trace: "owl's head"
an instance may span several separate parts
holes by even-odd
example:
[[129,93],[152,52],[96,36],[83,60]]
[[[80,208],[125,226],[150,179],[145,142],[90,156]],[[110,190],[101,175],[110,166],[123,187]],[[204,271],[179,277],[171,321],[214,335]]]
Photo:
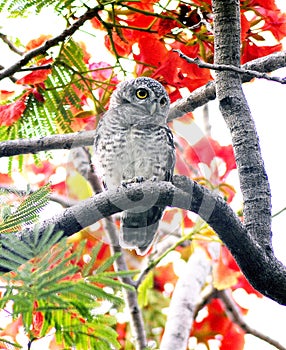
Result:
[[110,101],[110,108],[117,108],[122,106],[131,107],[133,111],[138,111],[138,115],[160,116],[166,119],[169,110],[170,104],[170,100],[168,95],[166,91],[162,85],[157,81],[151,78],[144,77],[140,77],[132,80],[125,81],[119,84],[113,94]]

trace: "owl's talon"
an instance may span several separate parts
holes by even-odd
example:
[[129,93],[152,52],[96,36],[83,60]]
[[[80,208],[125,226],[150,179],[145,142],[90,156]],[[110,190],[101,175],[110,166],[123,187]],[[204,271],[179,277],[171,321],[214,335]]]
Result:
[[121,186],[125,188],[127,188],[127,182],[125,181],[121,181]]
[[129,184],[137,183],[141,183],[144,182],[145,178],[144,180],[144,177],[140,176],[135,176],[134,178],[126,180],[123,180],[121,183],[122,186],[126,188]]
[[140,176],[136,176],[135,178],[134,176],[134,182],[136,183],[140,183],[144,182],[145,178],[144,180],[144,177]]

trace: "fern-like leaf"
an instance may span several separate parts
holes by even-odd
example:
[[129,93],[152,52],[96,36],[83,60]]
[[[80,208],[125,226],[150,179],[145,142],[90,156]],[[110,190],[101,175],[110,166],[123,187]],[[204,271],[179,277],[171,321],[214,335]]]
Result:
[[0,3],[0,12],[5,9],[5,10],[9,11],[10,15],[14,17],[26,16],[29,12],[40,13],[40,11],[50,5],[53,5],[54,9],[60,14],[63,10],[72,4],[76,0],[35,0],[31,1],[21,0],[2,0]]
[[[25,263],[29,260],[36,257],[40,254],[49,250],[55,243],[59,242],[63,234],[61,231],[54,233],[53,226],[49,226],[40,236],[39,232],[39,228],[35,227],[33,231],[29,231],[21,235],[22,239],[20,240],[18,235],[12,233],[0,236],[0,271],[4,271],[3,272],[16,270],[19,266]],[[46,267],[48,267],[48,263]]]
[[[115,289],[121,289],[124,285],[116,280],[117,276],[115,272],[111,274],[104,270],[110,265],[103,263],[99,268],[100,272],[96,282],[81,275],[80,268],[77,264],[81,256],[85,242],[83,240],[79,245],[79,249],[71,253],[68,244],[63,240],[51,252],[47,252],[27,263],[12,275],[3,275],[2,279],[6,284],[6,289],[0,301],[0,307],[4,307],[9,300],[13,299],[13,314],[15,318],[21,315],[24,327],[28,336],[33,340],[33,323],[35,319],[34,315],[40,313],[43,320],[40,337],[44,336],[54,327],[57,341],[67,348],[75,347],[79,350],[121,348],[117,338],[117,334],[113,328],[116,322],[115,318],[107,314],[102,314],[100,307],[102,303],[107,301],[113,305],[121,305],[124,301],[114,293],[107,293],[104,288],[99,287],[99,283],[109,286]],[[97,255],[100,249],[100,245],[91,252],[91,261]]]
[[50,186],[51,185],[47,184],[33,193],[24,200],[13,214],[9,215],[0,225],[0,234],[15,232],[20,230],[23,224],[28,225],[35,221],[38,217],[39,212],[45,207],[49,200],[50,190]]

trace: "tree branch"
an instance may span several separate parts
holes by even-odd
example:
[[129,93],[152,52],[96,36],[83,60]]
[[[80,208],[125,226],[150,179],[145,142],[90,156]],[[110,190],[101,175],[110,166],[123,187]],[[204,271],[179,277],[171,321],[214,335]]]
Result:
[[23,55],[25,53],[20,50],[8,39],[7,35],[6,35],[2,33],[0,33],[0,38],[4,43],[8,45],[9,49],[19,55]]
[[44,44],[28,52],[17,62],[8,68],[0,72],[0,80],[10,76],[17,72],[24,66],[33,58],[41,54],[46,54],[47,50],[56,45],[75,33],[78,29],[80,27],[88,20],[92,19],[103,7],[99,5],[91,9],[89,9],[75,22],[69,27],[65,29],[62,33],[55,37],[46,41]]
[[[174,176],[173,183],[148,181],[141,184],[131,184],[126,188],[122,186],[114,190],[105,191],[85,200],[50,219],[43,222],[40,228],[41,234],[49,225],[54,225],[54,232],[63,231],[64,236],[69,236],[107,216],[148,203],[154,203],[154,205],[176,207],[193,211],[199,215],[216,231],[222,241],[227,245],[243,272],[250,282],[258,291],[281,304],[286,305],[286,268],[275,256],[272,250],[265,250],[264,246],[258,243],[255,239],[245,228],[228,204],[219,195],[183,176]],[[19,239],[28,240],[33,234],[33,230],[19,234]],[[5,240],[5,236],[1,235],[1,240]]]
[[[188,341],[194,318],[194,314],[196,311],[196,307],[201,298],[200,295],[207,278],[212,270],[212,263],[205,251],[197,248],[190,257],[185,268],[177,282],[172,297],[168,313],[167,321],[160,347],[160,350],[170,350],[168,349],[185,350],[187,347]],[[218,257],[219,254],[218,243],[213,243],[213,249]]]
[[[17,79],[18,78],[15,78],[12,74],[10,77],[9,75],[9,80],[10,78],[11,82],[16,83]],[[6,69],[5,68],[5,67],[0,64],[0,70]]]
[[264,341],[280,350],[286,350],[286,348],[280,344],[280,343],[266,335],[251,327],[246,323],[237,306],[234,301],[230,295],[230,291],[228,290],[224,290],[220,291],[217,291],[217,295],[223,302],[226,308],[226,311],[230,319],[231,319],[246,333],[250,334]]
[[181,57],[189,63],[194,64],[201,68],[205,68],[213,70],[222,71],[230,71],[235,72],[241,74],[248,75],[248,74],[253,78],[265,79],[268,80],[281,83],[282,84],[286,84],[286,78],[274,77],[270,76],[266,73],[264,73],[258,72],[254,70],[241,68],[236,66],[224,64],[211,64],[203,61],[198,58],[191,58],[184,54],[183,54],[181,50],[174,49],[173,51],[178,53],[180,57]]
[[43,151],[57,149],[70,149],[82,146],[88,146],[93,144],[94,142],[95,131],[86,131],[82,132],[73,133],[65,134],[60,134],[38,138],[25,139],[21,139],[5,141],[0,143],[0,157],[4,157],[13,156],[21,154],[36,153]]
[[[197,108],[216,98],[216,88],[214,82],[210,82],[204,86],[197,89],[193,92],[186,98],[181,99],[173,103],[168,116],[168,120],[170,121],[176,118],[178,118],[189,112],[193,111]],[[243,65],[242,68],[246,70],[252,70],[258,72],[271,72],[277,69],[281,68],[286,67],[286,51],[282,51],[250,61]],[[254,76],[247,74],[241,75],[241,80],[243,83],[248,82],[254,78]]]
[[[36,153],[42,151],[54,149],[68,149],[81,146],[88,146],[93,144],[95,131],[83,131],[85,132],[47,136],[47,137],[27,139],[22,139],[6,141],[0,143],[0,157],[14,156],[21,154]],[[189,112],[193,111],[197,108],[216,98],[215,82],[209,82],[209,83],[191,93],[188,98],[182,99],[177,101],[172,104],[168,117],[168,121],[178,118]],[[243,68],[247,70],[254,70],[260,72],[270,72],[279,68],[286,67],[286,51],[283,51],[254,60],[243,65]],[[247,74],[241,76],[242,81],[247,82],[249,81],[254,77]]]
[[[243,196],[244,208],[244,221],[247,232],[265,252],[265,254],[272,254],[271,211],[271,194],[266,172],[261,154],[258,137],[256,132],[255,125],[241,86],[240,75],[234,72],[223,71],[221,72],[216,72],[216,88],[221,112],[230,131],[238,170],[241,191]],[[215,64],[227,64],[239,66],[240,62],[240,4],[239,0],[229,2],[228,0],[213,0],[215,39]],[[264,274],[265,266],[261,265],[256,272],[258,274]],[[255,249],[252,253],[255,259]]]
[[43,70],[50,69],[52,68],[52,64],[45,64],[47,65],[37,66],[33,66],[22,68],[21,67],[20,72],[30,71],[34,71]]

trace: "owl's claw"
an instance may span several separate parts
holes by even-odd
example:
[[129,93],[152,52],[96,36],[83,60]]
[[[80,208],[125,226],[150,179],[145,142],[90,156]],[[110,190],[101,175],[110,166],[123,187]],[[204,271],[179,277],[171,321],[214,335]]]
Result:
[[126,180],[123,180],[121,183],[122,186],[126,188],[129,185],[127,184],[140,183],[144,182],[145,178],[144,180],[144,177],[140,176],[135,176],[134,178]]

